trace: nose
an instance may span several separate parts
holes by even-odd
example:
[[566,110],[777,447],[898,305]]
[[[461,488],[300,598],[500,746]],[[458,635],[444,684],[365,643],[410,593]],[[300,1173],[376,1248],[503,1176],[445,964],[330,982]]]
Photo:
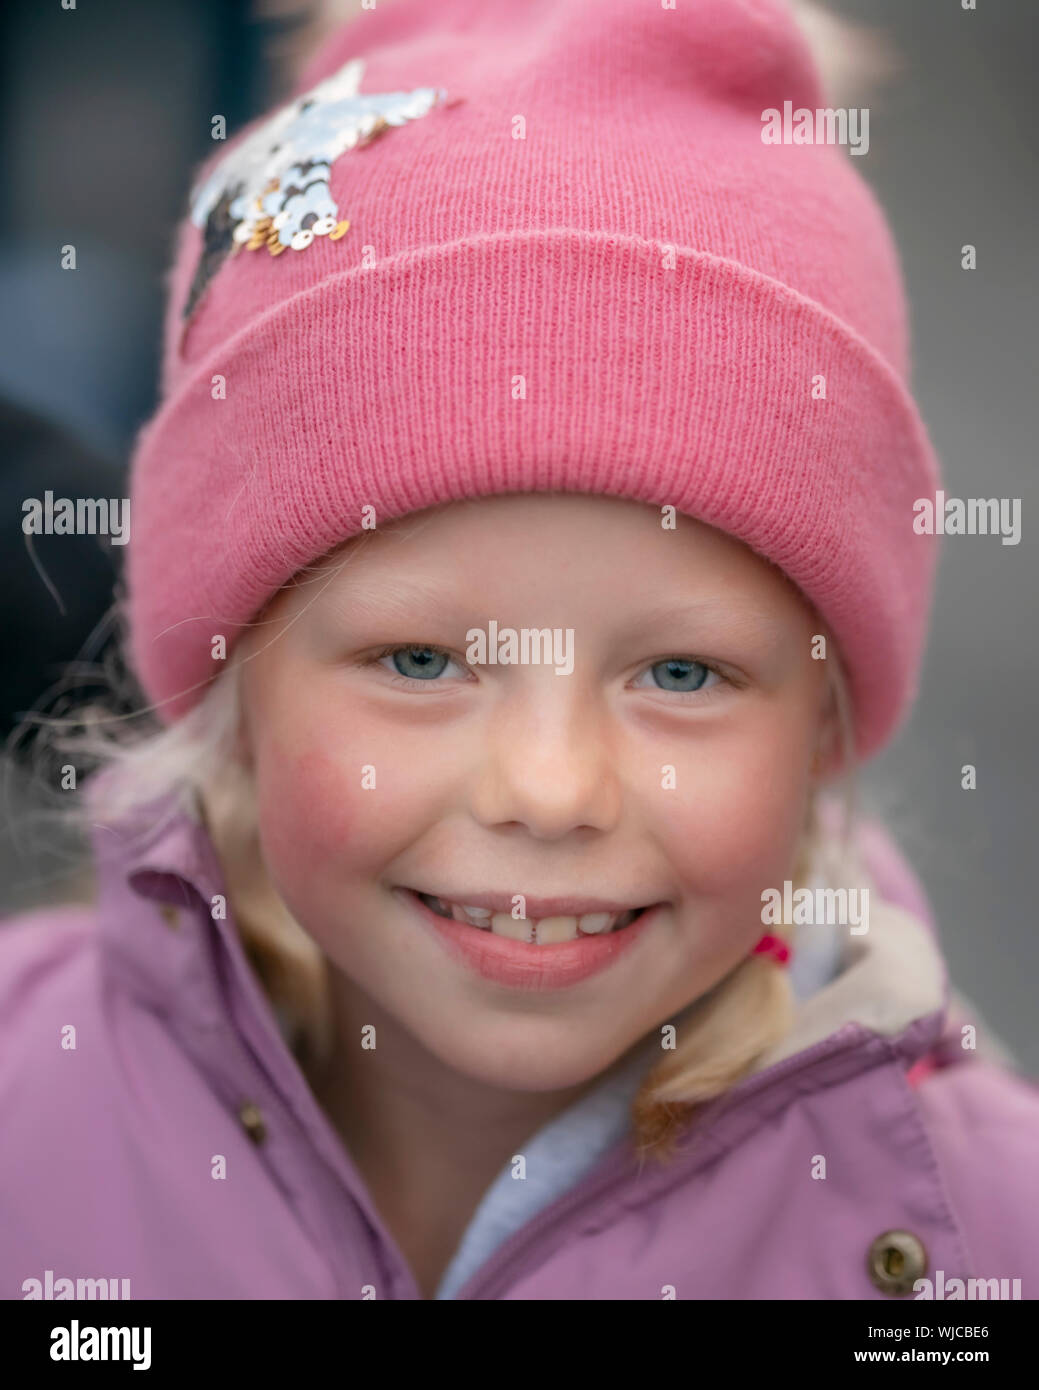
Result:
[[473,778],[470,804],[473,815],[487,828],[520,825],[536,840],[556,840],[576,830],[610,831],[617,823],[622,809],[622,786],[616,757],[617,737],[608,712],[572,674],[564,676],[545,668],[523,673],[528,677],[495,709],[479,753],[480,763]]

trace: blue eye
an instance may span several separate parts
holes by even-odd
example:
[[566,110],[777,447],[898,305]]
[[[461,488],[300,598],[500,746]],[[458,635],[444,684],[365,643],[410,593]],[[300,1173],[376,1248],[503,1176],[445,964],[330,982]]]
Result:
[[385,654],[391,658],[398,674],[409,679],[433,680],[442,673],[450,659],[446,653],[431,647],[412,646],[396,648]]
[[[713,676],[715,681],[720,679],[717,672],[699,662],[681,659],[669,659],[656,663],[647,669],[652,673],[659,688],[677,693],[694,693],[707,686]],[[671,685],[665,682],[676,682]]]
[[[371,660],[392,675],[395,671],[397,682],[404,684],[432,686],[454,661],[449,652],[433,646],[414,644],[386,648]],[[726,679],[717,670],[703,663],[683,658],[671,658],[657,662],[646,668],[644,674],[653,674],[655,688],[678,695],[693,695],[724,683]],[[392,670],[384,664],[392,659]]]

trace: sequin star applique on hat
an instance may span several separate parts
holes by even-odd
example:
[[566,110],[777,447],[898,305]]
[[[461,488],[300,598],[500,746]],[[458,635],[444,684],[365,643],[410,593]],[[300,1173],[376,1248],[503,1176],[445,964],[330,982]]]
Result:
[[273,256],[306,249],[320,235],[336,241],[350,228],[329,191],[330,165],[345,151],[370,142],[387,130],[424,116],[437,105],[450,104],[444,88],[419,88],[412,91],[369,95],[358,92],[365,61],[354,58],[331,76],[280,110],[229,153],[190,194],[190,218],[203,231],[204,247],[182,311],[185,325],[209,282],[229,253],[265,248]]

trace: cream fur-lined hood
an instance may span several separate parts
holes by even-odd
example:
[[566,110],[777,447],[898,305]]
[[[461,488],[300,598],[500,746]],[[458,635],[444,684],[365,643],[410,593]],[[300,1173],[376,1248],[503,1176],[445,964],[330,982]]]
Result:
[[[944,1008],[948,1011],[943,1039],[959,1038],[959,1029],[968,1023],[976,1029],[975,1051],[982,1057],[1013,1068],[1017,1063],[1013,1054],[984,1021],[974,1003],[953,987],[940,946],[937,930],[919,884],[881,825],[868,821],[861,829],[855,854],[842,857],[834,848],[820,858],[822,863],[813,881],[868,887],[871,896],[867,932],[854,936],[845,925],[827,929],[841,937],[839,968],[832,979],[797,1004],[793,1026],[787,1035],[760,1057],[748,1075],[752,1075],[823,1040],[851,1021],[883,1037],[896,1038],[915,1021]],[[798,944],[798,929],[794,927],[792,939],[795,952]],[[830,824],[836,822],[831,807]]]

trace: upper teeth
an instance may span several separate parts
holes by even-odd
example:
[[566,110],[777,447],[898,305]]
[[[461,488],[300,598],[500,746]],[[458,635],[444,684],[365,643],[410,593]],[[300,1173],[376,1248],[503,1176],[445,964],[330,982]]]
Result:
[[627,925],[637,915],[634,910],[617,913],[602,912],[571,916],[561,915],[539,919],[529,918],[515,918],[509,913],[494,913],[489,909],[475,906],[454,904],[429,895],[421,895],[429,905],[446,917],[490,931],[495,934],[530,943],[552,944],[573,940],[580,934],[602,934]]

